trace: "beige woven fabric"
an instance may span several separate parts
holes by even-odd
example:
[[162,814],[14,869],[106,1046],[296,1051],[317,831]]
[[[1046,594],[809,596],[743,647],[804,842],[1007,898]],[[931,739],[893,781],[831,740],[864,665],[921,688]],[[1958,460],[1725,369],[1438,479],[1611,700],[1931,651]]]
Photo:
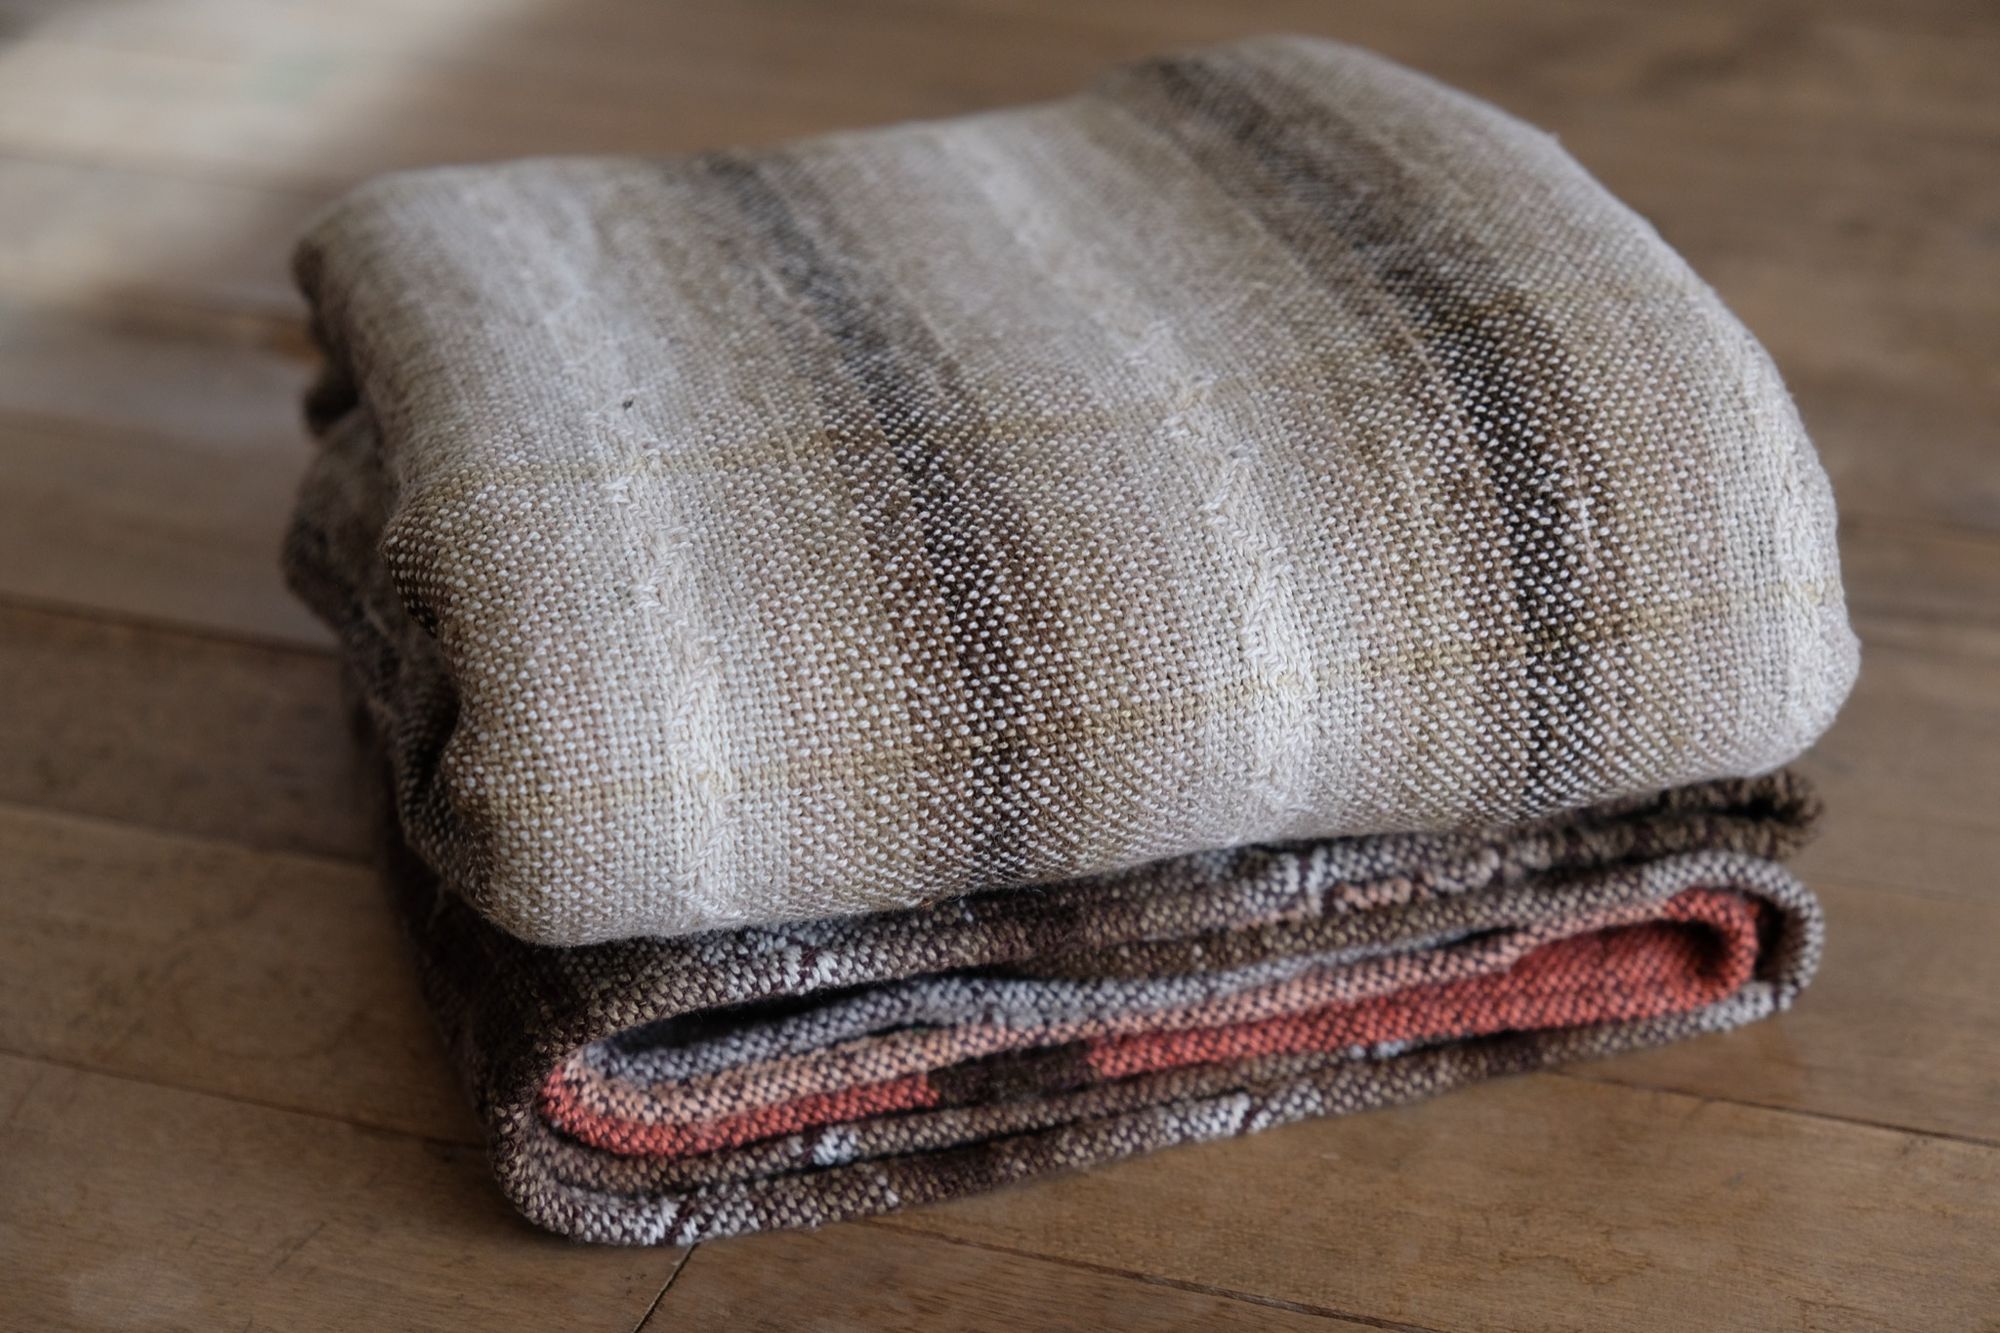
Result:
[[1827,484],[1766,355],[1658,237],[1537,131],[1402,69],[1329,43],[1270,38],[1122,70],[1083,96],[1043,107],[675,161],[543,161],[398,175],[348,196],[308,236],[298,266],[333,366],[314,403],[325,446],[305,491],[289,561],[302,591],[339,626],[391,754],[403,823],[416,849],[491,920],[531,941],[570,944],[896,908],[1260,841],[1507,823],[1686,782],[1766,771],[1799,753],[1828,722],[1854,677]]

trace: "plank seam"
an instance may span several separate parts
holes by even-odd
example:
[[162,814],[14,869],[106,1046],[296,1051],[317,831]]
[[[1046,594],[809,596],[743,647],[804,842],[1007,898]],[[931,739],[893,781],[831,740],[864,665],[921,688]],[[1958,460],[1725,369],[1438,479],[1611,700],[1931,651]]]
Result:
[[1865,1117],[1842,1115],[1800,1107],[1789,1107],[1745,1097],[1727,1097],[1689,1091],[1667,1083],[1653,1082],[1580,1067],[1542,1069],[1542,1074],[1605,1087],[1616,1087],[1718,1103],[1856,1128],[1942,1140],[1982,1149],[2000,1150],[2000,1138],[1990,1138],[1954,1131],[1917,1128]]
[[637,1324],[632,1328],[631,1333],[643,1333],[669,1291],[700,1245],[689,1245],[671,1270],[663,1283]]
[[0,1057],[15,1059],[29,1064],[115,1080],[128,1084],[337,1124],[366,1133],[408,1140],[451,1151],[485,1150],[484,1138],[478,1136],[450,1137],[382,1124],[323,1111],[245,1096],[24,1050],[0,1044]]
[[910,1226],[882,1217],[861,1218],[861,1225],[974,1249],[1050,1263],[1102,1275],[1321,1318],[1343,1320],[1397,1333],[1448,1333],[1444,1330],[1333,1308],[1263,1296],[1238,1289],[1103,1264],[1066,1255],[1053,1254],[947,1234]]
[[365,854],[342,855],[288,847],[268,846],[219,835],[148,823],[0,796],[0,816],[76,824],[89,828],[104,828],[201,848],[242,853],[261,858],[298,862],[324,870],[370,874],[377,868],[373,858]]
[[227,648],[337,662],[335,648],[330,644],[315,644],[274,634],[264,635],[194,622],[182,621],[111,608],[97,608],[56,599],[47,599],[0,590],[0,612],[33,615],[169,638],[176,638]]

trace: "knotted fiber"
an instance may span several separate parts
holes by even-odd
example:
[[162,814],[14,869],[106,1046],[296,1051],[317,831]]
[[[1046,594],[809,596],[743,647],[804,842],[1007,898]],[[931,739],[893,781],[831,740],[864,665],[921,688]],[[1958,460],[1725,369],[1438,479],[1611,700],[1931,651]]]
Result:
[[1085,94],[1046,106],[673,160],[549,160],[393,175],[337,203],[304,239],[296,263],[328,364],[308,406],[320,442],[285,553],[291,582],[334,628],[391,777],[398,895],[409,907],[432,996],[491,1128],[502,1182],[537,1221],[591,1239],[674,1241],[850,1216],[1170,1143],[1406,1098],[1480,1076],[1731,1025],[1781,1007],[1809,976],[1820,932],[1810,897],[1774,862],[1805,834],[1814,802],[1785,765],[1827,725],[1854,678],[1827,484],[1768,357],[1673,252],[1540,133],[1403,69],[1323,41],[1262,39],[1116,70]]

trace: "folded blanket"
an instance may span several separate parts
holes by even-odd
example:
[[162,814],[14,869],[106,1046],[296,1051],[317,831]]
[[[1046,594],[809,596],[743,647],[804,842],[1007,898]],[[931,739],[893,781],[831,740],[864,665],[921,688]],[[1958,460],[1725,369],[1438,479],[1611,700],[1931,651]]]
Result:
[[1473,1080],[1733,1027],[1783,1008],[1809,979],[1821,949],[1822,922],[1814,899],[1773,860],[1799,845],[1815,813],[1803,783],[1786,775],[1685,788],[1493,833],[1397,835],[1236,849],[1026,892],[995,891],[912,911],[563,949],[528,944],[492,925],[403,851],[390,875],[419,942],[425,985],[492,1135],[495,1166],[508,1195],[536,1222],[580,1239],[684,1244],[761,1228],[812,1225],[973,1192],[1044,1172],[1424,1096]]
[[531,1217],[589,1239],[677,1242],[873,1211],[1161,1145],[1412,1097],[1476,1077],[1733,1025],[1784,1005],[1810,975],[1820,934],[1812,899],[1775,863],[1809,828],[1812,798],[1781,766],[1824,729],[1854,677],[1826,482],[1767,357],[1673,253],[1540,134],[1403,70],[1329,43],[1268,39],[1137,65],[1054,105],[690,159],[525,162],[387,177],[333,207],[297,259],[329,367],[308,405],[321,442],[285,553],[291,582],[333,626],[391,775],[394,871],[434,1000],[492,1131],[501,1178]]

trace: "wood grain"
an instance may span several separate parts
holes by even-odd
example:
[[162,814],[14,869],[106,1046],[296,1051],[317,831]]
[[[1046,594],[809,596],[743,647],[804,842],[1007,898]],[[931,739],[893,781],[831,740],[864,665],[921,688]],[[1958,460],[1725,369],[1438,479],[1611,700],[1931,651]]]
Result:
[[1330,1333],[1374,1327],[1316,1312],[1292,1310],[1244,1298],[1186,1289],[1023,1255],[956,1243],[883,1225],[846,1225],[814,1233],[775,1233],[699,1247],[676,1277],[668,1298],[643,1327],[650,1332],[728,1330],[732,1333],[791,1333],[805,1324],[824,1331],[960,1327],[1094,1333],[1113,1327],[1158,1330],[1274,1330],[1280,1333]]
[[2000,848],[2000,723],[1991,702],[2000,696],[2000,659],[1913,648],[1864,627],[1863,674],[1840,719],[1800,765],[1819,785],[1830,809],[1821,836],[1796,861],[1805,876],[1996,900],[2000,893],[1993,871]]
[[368,868],[0,807],[0,1051],[344,1121],[476,1146],[481,1138],[420,1000],[409,950],[385,897]]
[[2000,1309],[2000,1272],[1990,1264],[1991,1240],[2000,1224],[2000,1155],[1985,1147],[1708,1101],[1532,1075],[1394,1111],[1295,1126],[1235,1142],[1186,1147],[1117,1166],[907,1214],[903,1222],[945,1237],[1079,1261],[1435,1329],[1601,1330],[1607,1328],[1975,1328]]
[[236,185],[63,161],[0,158],[0,296],[43,308],[92,305],[105,309],[147,300],[194,300],[220,310],[259,311],[297,317],[301,305],[289,281],[288,260],[293,237],[325,199],[323,193],[288,191],[267,185]]
[[303,644],[327,645],[331,638],[284,586],[276,563],[287,516],[308,456],[305,447],[279,434],[267,444],[292,443],[294,448],[192,445],[129,427],[100,427],[69,418],[28,422],[0,418],[0,594],[38,603],[65,605]]
[[[1454,0],[1114,0],[1087,6],[1048,0],[684,0],[358,0],[314,7],[231,0],[0,4],[0,1052],[0,1327],[76,1327],[800,1327],[1995,1328],[2000,1302],[1989,1257],[2000,1240],[2000,978],[1987,960],[2000,923],[2000,249],[2000,11],[1977,1],[1531,0],[1499,10]],[[1115,59],[1268,29],[1323,32],[1374,47],[1537,121],[1663,231],[1773,351],[1838,490],[1847,591],[1865,643],[1863,677],[1842,719],[1804,762],[1829,798],[1827,833],[1799,862],[1826,898],[1832,939],[1821,979],[1792,1013],[1747,1031],[1352,1119],[1196,1149],[877,1223],[658,1253],[577,1250],[514,1224],[490,1181],[366,860],[369,832],[327,636],[282,590],[273,558],[304,451],[295,405],[312,358],[285,266],[290,238],[335,190],[393,166],[559,151],[671,153],[1064,94]]]
[[629,1329],[638,1323],[679,1259],[677,1252],[578,1247],[534,1231],[514,1217],[495,1192],[479,1151],[164,1087],[0,1056],[0,1271],[7,1273],[3,1318],[9,1327],[102,1329],[337,1328],[452,1329],[502,1327]]
[[276,322],[254,311],[237,316],[164,304],[135,304],[95,310],[0,300],[0,404],[10,419],[65,425],[75,423],[131,433],[142,440],[166,438],[189,450],[269,452],[276,459],[298,461],[304,456],[297,405],[313,368],[305,341],[291,321]]
[[372,846],[357,753],[333,658],[321,653],[269,647],[0,604],[0,696],[12,702],[0,711],[0,800],[218,838],[249,846],[364,859]]
[[1577,137],[1586,161],[1617,176],[1616,163],[1669,155],[1644,173],[1652,181],[1706,166],[1755,179],[1745,145],[1847,136],[1894,166],[1952,132],[1990,128],[1997,116],[1985,82],[1999,40],[1986,24],[1946,32],[1765,6],[1678,11],[1542,0],[1510,6],[1507,23],[1468,23],[1461,4],[1360,0],[1334,11],[1304,1],[1229,6],[1195,3],[868,3],[834,7],[797,0],[750,9],[717,1],[666,8],[623,0],[588,0],[502,12],[454,3],[285,25],[247,1],[175,5],[170,18],[88,16],[44,22],[14,46],[0,90],[0,146],[17,154],[323,187],[394,167],[511,153],[685,150],[904,117],[945,114],[1074,90],[1110,61],[1265,29],[1315,31],[1373,47]]

